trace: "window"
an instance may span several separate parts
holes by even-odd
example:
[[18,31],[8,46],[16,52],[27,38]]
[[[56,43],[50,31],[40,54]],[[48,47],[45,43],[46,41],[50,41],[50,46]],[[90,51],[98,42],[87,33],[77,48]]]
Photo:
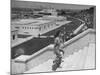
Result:
[[13,40],[15,40],[15,35],[13,35]]
[[19,29],[19,27],[14,27],[17,29]]

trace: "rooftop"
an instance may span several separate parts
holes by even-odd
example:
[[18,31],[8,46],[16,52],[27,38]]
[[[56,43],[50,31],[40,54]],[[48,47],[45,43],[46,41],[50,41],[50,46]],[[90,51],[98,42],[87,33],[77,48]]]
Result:
[[51,21],[39,19],[23,19],[16,21],[12,21],[11,24],[14,25],[38,25],[46,23],[51,22]]

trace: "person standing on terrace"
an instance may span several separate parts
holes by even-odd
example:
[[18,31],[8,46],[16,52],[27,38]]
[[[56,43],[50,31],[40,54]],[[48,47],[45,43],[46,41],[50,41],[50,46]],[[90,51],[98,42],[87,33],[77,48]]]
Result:
[[64,55],[64,51],[62,50],[62,46],[64,46],[64,41],[62,37],[63,33],[59,30],[60,31],[57,31],[54,37],[54,52],[56,55],[56,57],[62,57],[61,51]]

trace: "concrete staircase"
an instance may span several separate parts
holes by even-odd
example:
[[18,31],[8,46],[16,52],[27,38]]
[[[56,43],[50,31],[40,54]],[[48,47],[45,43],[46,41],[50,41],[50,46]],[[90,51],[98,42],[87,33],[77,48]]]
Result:
[[[62,71],[67,70],[65,71],[70,70],[74,70],[89,69],[94,69],[95,67],[95,45],[96,44],[92,43],[82,49],[79,50],[71,55],[69,55],[69,56],[64,58],[64,60],[63,58],[64,62],[63,61],[61,65],[62,67],[63,68],[58,68],[57,71]],[[37,66],[33,68],[28,71],[27,71],[23,73],[27,73],[42,72],[48,72],[52,71],[52,69],[53,59],[49,59],[48,61],[44,62],[44,63]]]

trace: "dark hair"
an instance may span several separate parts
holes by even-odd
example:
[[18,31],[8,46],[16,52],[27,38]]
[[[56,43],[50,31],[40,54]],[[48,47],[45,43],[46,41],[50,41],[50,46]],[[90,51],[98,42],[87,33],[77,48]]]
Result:
[[59,29],[59,32],[58,30],[54,36],[54,38],[58,37],[61,31]]
[[59,51],[63,53],[64,55],[64,51],[60,49]]

